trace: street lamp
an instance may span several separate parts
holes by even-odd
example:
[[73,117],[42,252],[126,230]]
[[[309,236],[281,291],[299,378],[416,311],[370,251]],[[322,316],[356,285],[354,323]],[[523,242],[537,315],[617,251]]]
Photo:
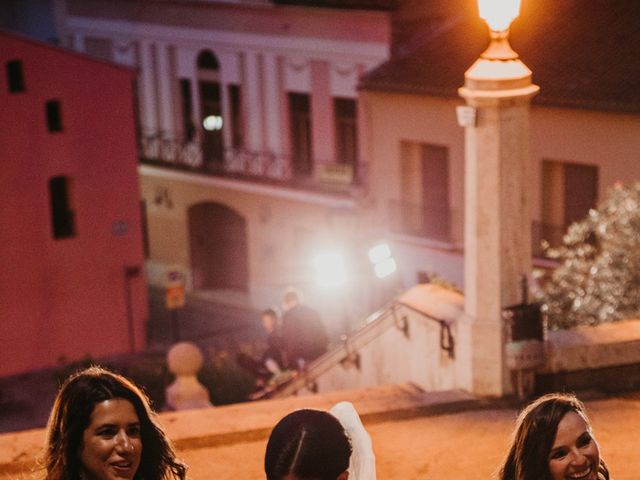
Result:
[[520,0],[478,0],[479,16],[487,22],[492,32],[507,32],[511,23],[519,14],[520,8]]
[[505,331],[502,323],[502,309],[520,302],[520,282],[523,275],[529,275],[531,268],[531,233],[529,195],[529,110],[531,98],[540,90],[531,80],[532,73],[513,50],[508,41],[509,26],[519,13],[520,0],[478,0],[479,15],[488,22],[490,33],[490,45],[465,73],[465,84],[458,92],[466,100],[465,112],[457,112],[465,129],[465,311],[474,321],[471,328],[471,372],[473,391],[480,394],[500,396],[512,390],[504,360]]

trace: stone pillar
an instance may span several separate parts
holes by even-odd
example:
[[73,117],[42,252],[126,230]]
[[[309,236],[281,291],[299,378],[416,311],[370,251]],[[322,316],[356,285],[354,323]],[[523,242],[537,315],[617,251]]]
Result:
[[311,61],[311,97],[312,137],[314,169],[314,173],[316,173],[316,168],[321,164],[335,163],[336,156],[335,149],[335,129],[333,105],[333,100],[331,94],[330,73],[328,61]]
[[157,111],[154,76],[155,76],[154,61],[154,47],[150,42],[142,41],[140,44],[140,71],[138,89],[139,87],[140,109],[140,119],[143,133],[146,135],[152,135],[158,133]]
[[157,74],[157,80],[158,90],[157,99],[159,118],[159,129],[162,134],[163,139],[172,139],[175,135],[173,107],[174,100],[173,93],[174,72],[172,67],[172,49],[170,45],[158,42],[156,46]]
[[262,150],[263,146],[263,120],[261,87],[262,83],[261,60],[258,54],[251,52],[247,52],[244,57],[244,77],[246,81],[246,94],[244,98],[246,99],[246,135],[247,148],[254,152],[258,152]]
[[511,392],[510,376],[504,365],[505,331],[501,314],[503,308],[521,302],[521,280],[523,275],[529,276],[531,269],[531,218],[528,192],[530,181],[529,172],[529,107],[532,96],[540,89],[531,83],[531,72],[517,57],[509,59],[493,59],[482,56],[465,74],[465,86],[458,91],[475,113],[475,121],[467,122],[465,134],[465,311],[473,320],[471,344],[473,392],[481,395],[500,396]]
[[274,54],[269,53],[264,55],[264,70],[265,74],[264,85],[265,93],[266,145],[269,152],[279,155],[282,153],[282,138],[281,131],[283,127],[282,122],[282,99],[282,92],[280,70],[280,63],[278,57]]

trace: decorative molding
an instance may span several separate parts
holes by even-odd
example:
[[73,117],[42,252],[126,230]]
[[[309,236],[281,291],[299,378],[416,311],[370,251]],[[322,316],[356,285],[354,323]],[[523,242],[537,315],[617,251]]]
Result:
[[98,34],[130,40],[160,40],[169,42],[179,46],[194,46],[200,48],[209,46],[219,52],[237,53],[240,48],[261,52],[272,51],[285,55],[302,54],[306,58],[330,61],[357,62],[377,64],[389,58],[389,51],[387,42],[376,42],[321,39],[299,36],[247,33],[180,27],[125,21],[97,19],[74,16],[68,16],[66,24],[67,31],[78,34]]
[[310,68],[310,60],[302,60],[296,59],[296,60],[289,58],[286,62],[286,66],[291,70],[296,73],[301,73],[306,70]]
[[332,67],[333,71],[337,73],[340,77],[347,77],[351,76],[357,72],[358,66],[354,64],[345,65],[343,64],[333,64]]

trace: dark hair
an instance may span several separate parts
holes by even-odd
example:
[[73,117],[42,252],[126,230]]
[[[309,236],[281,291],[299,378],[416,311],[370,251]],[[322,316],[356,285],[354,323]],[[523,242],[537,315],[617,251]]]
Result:
[[338,476],[348,469],[352,449],[348,436],[340,423],[333,415],[324,411],[308,409],[303,409],[292,412],[279,421],[272,431],[267,445],[265,457],[265,472],[268,480],[282,480],[286,475],[291,474],[303,480],[336,480]]
[[289,287],[285,292],[283,298],[284,301],[290,303],[299,303],[301,300],[301,294],[295,288],[291,287]]
[[277,321],[279,317],[279,316],[276,309],[274,308],[267,308],[261,312],[261,316],[269,316],[276,320]]
[[[520,414],[517,420],[511,447],[498,476],[499,480],[551,480],[548,458],[556,436],[559,423],[567,413],[573,412],[581,416],[589,428],[591,428],[583,403],[573,395],[569,394],[554,393],[542,396],[528,405]],[[609,480],[609,471],[601,458],[598,471],[600,480]]]
[[127,400],[133,405],[140,422],[142,449],[140,465],[134,479],[161,480],[176,478],[181,480],[186,477],[186,466],[176,458],[175,452],[161,427],[156,421],[147,397],[139,388],[126,378],[100,367],[94,366],[76,373],[68,378],[61,387],[55,400],[47,426],[47,446],[45,464],[47,472],[46,480],[76,480],[80,478],[81,465],[78,453],[82,446],[83,433],[90,423],[90,418],[96,404],[115,398]]

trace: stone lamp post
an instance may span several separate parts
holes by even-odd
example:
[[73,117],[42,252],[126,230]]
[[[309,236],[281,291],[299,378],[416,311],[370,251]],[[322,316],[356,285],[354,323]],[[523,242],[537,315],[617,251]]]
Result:
[[505,331],[501,314],[504,307],[521,302],[521,279],[531,273],[531,218],[528,194],[529,182],[529,113],[530,101],[540,88],[531,82],[531,73],[508,43],[509,24],[519,13],[519,0],[479,0],[479,13],[490,27],[490,45],[465,73],[465,84],[458,91],[467,104],[458,108],[459,123],[465,127],[465,311],[473,319],[471,347],[473,393],[491,396],[501,396],[511,391],[510,372],[506,369],[504,359]]

